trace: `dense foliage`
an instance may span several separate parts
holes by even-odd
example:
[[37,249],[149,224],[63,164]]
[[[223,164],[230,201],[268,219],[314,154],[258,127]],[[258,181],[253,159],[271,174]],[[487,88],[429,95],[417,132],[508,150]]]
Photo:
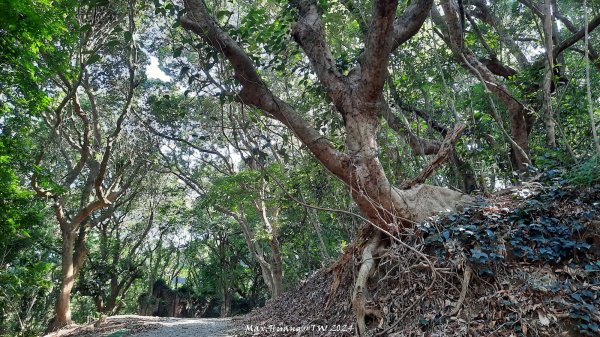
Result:
[[[57,315],[67,303],[75,322],[86,322],[104,315],[158,310],[157,288],[166,288],[189,304],[185,315],[228,316],[245,313],[278,297],[319,268],[329,265],[354,241],[365,221],[375,222],[364,211],[359,187],[327,166],[312,147],[325,142],[335,154],[355,151],[349,139],[352,114],[345,112],[326,83],[327,69],[321,71],[297,25],[308,5],[318,6],[319,23],[330,54],[329,70],[349,80],[365,66],[372,8],[381,1],[363,0],[277,1],[84,0],[0,0],[0,336],[32,336],[69,322],[71,314]],[[598,271],[597,243],[587,240],[587,230],[577,219],[598,217],[592,213],[552,215],[552,202],[600,183],[598,139],[593,137],[600,121],[600,2],[552,1],[553,16],[549,31],[544,22],[545,0],[459,1],[463,11],[452,16],[453,1],[436,1],[412,37],[390,52],[379,94],[388,109],[374,117],[374,157],[391,185],[407,190],[424,182],[480,196],[477,203],[459,213],[420,227],[431,255],[443,260],[462,255],[482,278],[491,277],[508,260]],[[318,136],[307,142],[292,122],[272,112],[240,94],[250,85],[227,47],[218,49],[186,22],[190,3],[197,3],[229,39],[243,50],[265,89]],[[598,330],[598,297],[567,276],[550,291],[569,292],[568,310],[582,334],[594,335]],[[523,207],[489,210],[483,199],[495,192],[541,176],[553,187],[526,199]],[[427,0],[399,1],[398,17],[416,3]],[[556,54],[548,61],[545,40],[550,32]],[[598,201],[588,194],[585,204]],[[589,42],[582,33],[589,27]]]

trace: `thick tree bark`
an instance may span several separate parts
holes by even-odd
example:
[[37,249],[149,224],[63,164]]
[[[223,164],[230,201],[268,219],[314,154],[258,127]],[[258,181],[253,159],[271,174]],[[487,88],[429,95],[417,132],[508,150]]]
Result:
[[72,251],[73,251],[75,238],[67,232],[63,236],[61,272],[61,282],[58,296],[55,307],[56,315],[53,323],[51,329],[54,330],[72,323],[70,303],[70,299],[75,277]]
[[87,237],[87,224],[82,224],[78,233],[71,231],[67,231],[63,232],[62,237],[63,241],[61,257],[61,281],[59,289],[59,294],[55,306],[56,315],[50,327],[51,331],[57,329],[72,323],[70,303],[71,295],[75,280],[84,263],[87,252],[85,245]]

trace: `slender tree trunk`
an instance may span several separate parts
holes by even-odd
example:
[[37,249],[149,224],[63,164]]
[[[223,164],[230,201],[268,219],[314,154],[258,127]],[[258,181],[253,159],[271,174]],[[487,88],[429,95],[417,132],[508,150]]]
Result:
[[589,32],[587,8],[587,2],[588,1],[584,0],[584,9],[585,31],[585,53],[586,65],[585,69],[586,79],[586,95],[589,115],[592,132],[593,139],[596,151],[596,155],[600,158],[600,140],[597,133],[595,120],[593,108],[593,104],[591,92],[591,87],[589,69]]
[[556,145],[555,125],[552,108],[551,94],[551,90],[553,79],[553,71],[554,63],[552,51],[553,51],[553,34],[552,5],[550,0],[545,0],[544,9],[544,27],[545,43],[547,60],[545,68],[545,73],[543,85],[543,96],[544,120],[546,131],[546,145],[555,149]]
[[462,190],[466,193],[470,193],[478,189],[477,182],[477,178],[473,169],[470,164],[462,159],[455,150],[450,156],[452,163],[456,169],[457,173],[461,180],[462,184]]
[[279,208],[268,208],[263,199],[261,199],[267,196],[263,186],[260,192],[261,198],[255,201],[255,206],[260,215],[261,219],[266,230],[269,235],[270,259],[268,264],[269,278],[271,285],[270,289],[271,293],[271,298],[274,299],[280,296],[282,292],[283,278],[283,266],[278,238],[278,234],[279,224],[278,225]]
[[243,214],[230,213],[239,223],[243,233],[248,248],[252,256],[256,262],[258,262],[261,272],[262,277],[270,293],[273,299],[274,285],[272,271],[272,267],[270,263],[265,259],[265,255],[259,243],[255,242],[253,235],[245,218]]
[[525,170],[527,166],[525,165],[531,162],[528,157],[529,153],[529,133],[524,109],[516,109],[512,110],[509,108],[510,119],[511,123],[511,137],[521,150],[512,144],[511,145],[511,158],[513,162],[514,169],[519,170]]
[[220,294],[221,292],[221,300],[220,317],[223,318],[231,316],[231,293],[228,288],[226,282],[221,287]]
[[309,209],[308,211],[312,222],[315,229],[316,234],[319,241],[319,248],[320,248],[323,260],[326,262],[330,261],[331,258],[327,250],[327,248],[324,242],[321,225],[319,221],[318,213],[317,213],[316,209]]
[[496,79],[495,75],[488,69],[464,43],[462,26],[460,25],[458,10],[454,2],[445,0],[441,2],[445,16],[444,20],[435,9],[433,19],[438,25],[445,25],[447,28],[447,37],[446,42],[453,51],[458,62],[466,69],[476,76],[486,88],[498,98],[506,108],[510,116],[510,133],[504,129],[501,117],[496,110],[493,100],[490,97],[491,112],[502,132],[511,145],[512,158],[514,168],[518,170],[525,170],[527,166],[531,164],[529,157],[529,148],[528,137],[532,127],[532,115],[521,102],[511,95],[508,89],[503,83]]
[[219,288],[221,302],[220,307],[220,317],[224,318],[230,316],[231,306],[231,294],[230,277],[229,273],[231,265],[229,260],[227,256],[227,238],[226,234],[220,233],[218,236],[218,252],[221,269],[219,275],[220,281],[219,279],[220,290]]
[[271,276],[273,282],[272,295],[272,299],[278,298],[282,294],[283,290],[283,265],[280,252],[279,243],[277,239],[270,240],[271,252]]
[[163,257],[162,246],[163,237],[162,232],[154,250],[156,253],[156,255],[153,255],[153,259],[151,256],[150,263],[151,269],[150,274],[148,280],[148,295],[152,296],[154,288],[154,284],[158,277],[158,271],[161,261]]

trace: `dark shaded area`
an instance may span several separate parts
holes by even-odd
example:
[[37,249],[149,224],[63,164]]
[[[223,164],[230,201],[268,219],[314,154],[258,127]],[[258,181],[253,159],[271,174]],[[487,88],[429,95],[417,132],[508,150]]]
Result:
[[[148,316],[168,317],[191,318],[216,318],[220,316],[220,311],[221,301],[217,298],[213,297],[201,296],[193,293],[191,289],[184,286],[175,290],[170,288],[164,280],[160,279],[154,283],[153,287],[152,294],[143,294],[138,298],[139,310],[139,315]],[[231,309],[231,315],[234,316],[248,313],[254,308],[264,305],[264,300],[252,298],[252,299],[236,298],[232,300]]]

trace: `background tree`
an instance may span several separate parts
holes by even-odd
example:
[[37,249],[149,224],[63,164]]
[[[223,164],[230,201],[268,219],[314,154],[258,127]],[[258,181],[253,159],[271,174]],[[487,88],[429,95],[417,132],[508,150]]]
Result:
[[[36,164],[41,167],[32,175],[31,184],[39,196],[52,201],[55,217],[60,227],[62,238],[62,278],[56,306],[56,314],[53,329],[71,323],[70,298],[75,279],[85,260],[87,253],[86,243],[89,230],[97,224],[99,217],[93,218],[96,211],[110,206],[126,193],[134,181],[140,180],[139,170],[147,164],[142,158],[148,143],[143,134],[136,134],[128,117],[135,104],[136,88],[139,84],[137,48],[134,37],[137,6],[135,0],[124,3],[105,4],[95,3],[77,8],[79,39],[71,54],[75,67],[71,73],[56,73],[52,80],[62,95],[56,97],[55,106],[45,109],[43,116],[49,130],[46,145],[41,147]],[[125,27],[118,25],[122,18],[128,18]],[[116,62],[100,62],[103,57]],[[120,40],[108,40],[112,37]]]

